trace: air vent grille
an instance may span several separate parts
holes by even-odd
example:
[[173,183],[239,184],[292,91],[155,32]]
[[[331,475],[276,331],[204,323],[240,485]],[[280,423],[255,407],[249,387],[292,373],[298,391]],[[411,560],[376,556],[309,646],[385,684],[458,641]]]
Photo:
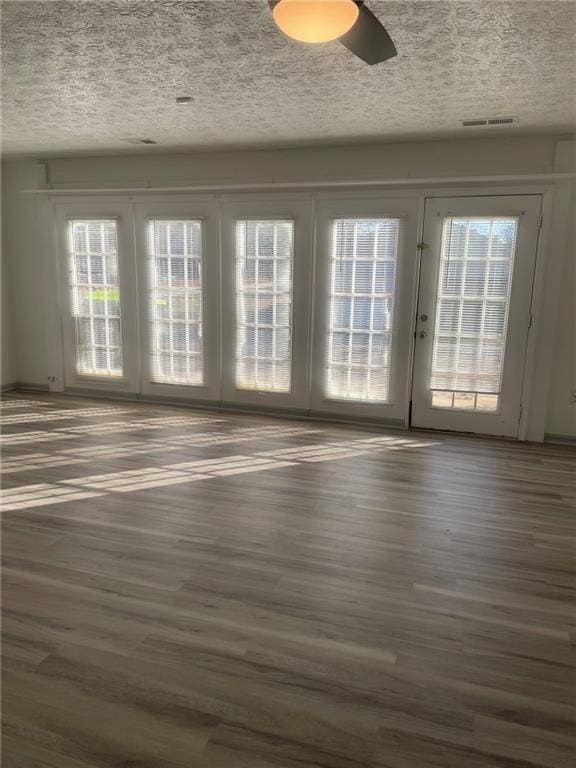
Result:
[[126,138],[122,140],[127,143],[141,145],[154,145],[160,143],[150,138]]
[[519,123],[519,118],[515,116],[504,116],[500,117],[491,117],[470,119],[462,120],[461,123],[463,127],[485,127],[492,126],[515,125]]
[[500,118],[492,118],[488,119],[488,125],[499,125],[518,124],[518,118],[514,117],[502,117]]
[[485,119],[472,119],[468,120],[463,120],[462,123],[463,127],[483,126],[487,125],[487,120]]

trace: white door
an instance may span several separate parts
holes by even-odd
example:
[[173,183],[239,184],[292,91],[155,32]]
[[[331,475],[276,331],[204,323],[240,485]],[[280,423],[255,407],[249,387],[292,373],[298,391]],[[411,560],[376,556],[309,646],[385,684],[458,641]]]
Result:
[[222,399],[226,402],[263,407],[304,409],[306,405],[310,281],[310,268],[312,259],[311,226],[311,202],[293,198],[269,196],[265,199],[252,198],[240,201],[227,201],[222,208]]
[[64,382],[66,387],[94,389],[133,393],[138,391],[138,340],[136,316],[136,288],[134,278],[134,246],[130,205],[121,199],[109,198],[98,198],[84,201],[62,200],[56,204],[56,245],[62,282]]
[[354,199],[336,199],[319,201],[317,211],[317,250],[315,270],[315,304],[311,406],[314,411],[373,418],[405,426],[407,418],[415,293],[418,200],[414,198],[367,197]]
[[214,401],[220,399],[219,368],[218,206],[214,201],[190,198],[183,201],[138,203],[135,207],[135,223],[140,306],[141,390],[144,395]]
[[428,199],[426,204],[417,315],[411,425],[415,427],[463,431],[513,437],[517,436],[520,418],[524,367],[530,320],[531,297],[541,211],[541,197],[536,195]]

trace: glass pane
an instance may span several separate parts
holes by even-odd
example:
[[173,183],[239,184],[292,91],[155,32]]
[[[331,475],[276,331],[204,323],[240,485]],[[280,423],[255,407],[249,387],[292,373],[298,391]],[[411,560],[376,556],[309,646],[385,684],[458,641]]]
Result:
[[494,394],[490,394],[467,392],[462,392],[442,391],[436,390],[431,392],[431,398],[432,406],[436,408],[453,408],[463,410],[470,410],[488,412],[494,412],[498,411],[499,396]]
[[123,373],[121,334],[120,295],[118,272],[117,222],[113,220],[99,219],[71,220],[68,224],[68,261],[72,314],[75,320],[76,336],[76,371],[83,375],[103,377],[120,377]]
[[204,382],[202,263],[202,222],[195,220],[156,220],[148,223],[149,266],[149,313],[151,348],[151,374],[153,382],[197,386],[202,386]]
[[330,290],[327,353],[324,375],[324,391],[327,398],[353,401],[390,402],[390,368],[394,305],[394,296],[400,224],[398,219],[340,219],[333,222],[332,233]]
[[293,250],[294,222],[282,220],[267,220],[251,221],[236,221],[236,388],[274,392],[289,392],[291,379]]
[[516,246],[517,218],[450,217],[444,220],[443,226],[430,384],[433,407],[483,411],[497,411],[502,380],[514,255]]

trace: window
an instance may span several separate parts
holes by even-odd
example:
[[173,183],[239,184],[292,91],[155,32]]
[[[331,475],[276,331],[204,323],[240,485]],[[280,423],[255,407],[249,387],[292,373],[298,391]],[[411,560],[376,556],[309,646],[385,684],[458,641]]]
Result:
[[236,222],[236,340],[235,385],[240,389],[285,393],[290,392],[291,376],[293,256],[294,222],[287,220],[242,220]]
[[510,294],[518,221],[514,218],[451,218],[445,218],[443,226],[438,291],[438,300],[434,335],[431,377],[432,407],[484,411],[497,411],[501,386],[510,298]]
[[388,403],[390,395],[390,376],[396,270],[400,225],[400,219],[359,219],[335,219],[332,224],[331,261],[328,332],[324,382],[325,396],[330,399]]
[[75,327],[75,357],[77,374],[101,377],[122,377],[123,370],[120,295],[118,269],[118,250],[117,221],[109,219],[75,219],[68,222],[68,258],[72,313]]
[[204,384],[203,300],[202,289],[202,222],[198,220],[153,220],[148,222],[149,276],[149,305],[151,373],[153,382],[200,386]]

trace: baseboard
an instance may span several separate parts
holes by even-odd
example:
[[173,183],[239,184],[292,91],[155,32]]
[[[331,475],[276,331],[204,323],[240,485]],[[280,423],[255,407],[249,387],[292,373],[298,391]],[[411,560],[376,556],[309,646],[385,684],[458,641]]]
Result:
[[404,430],[405,426],[401,421],[365,418],[354,416],[296,409],[293,410],[246,404],[231,404],[214,401],[199,401],[187,400],[150,395],[140,395],[136,393],[116,392],[105,392],[98,390],[71,387],[66,389],[62,392],[54,394],[78,397],[91,398],[167,406],[192,409],[218,413],[243,414],[259,415],[264,417],[271,416],[285,419],[350,425],[362,428],[381,427]]
[[15,383],[6,383],[8,384],[4,384],[0,385],[0,392],[8,392],[14,390],[18,388],[18,385]]
[[16,382],[13,387],[13,389],[24,391],[49,392],[49,388],[47,384],[46,385],[42,384],[21,382]]
[[576,435],[558,434],[552,434],[546,433],[544,437],[544,442],[549,443],[569,445],[576,445]]

